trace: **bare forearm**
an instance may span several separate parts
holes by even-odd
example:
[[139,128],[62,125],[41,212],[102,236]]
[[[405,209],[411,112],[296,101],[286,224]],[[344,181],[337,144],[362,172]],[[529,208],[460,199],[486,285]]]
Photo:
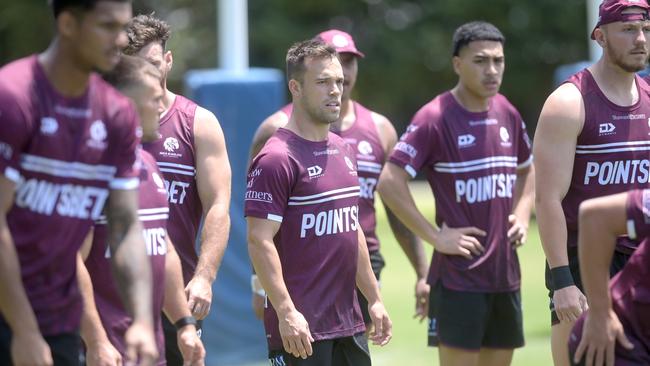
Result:
[[377,282],[371,267],[369,255],[366,242],[363,234],[359,229],[358,252],[358,259],[356,277],[356,284],[359,289],[367,300],[369,305],[381,300],[380,299],[380,294]]
[[403,224],[392,212],[387,206],[386,208],[386,213],[389,224],[394,235],[398,243],[409,260],[415,272],[418,279],[426,277],[428,271],[428,267],[425,250],[420,239]]
[[20,270],[20,266],[18,258],[10,232],[6,224],[4,216],[0,220],[0,279],[0,311],[14,333],[20,331],[39,332],[39,327],[35,316],[23,285]]
[[152,278],[150,262],[148,258],[143,240],[141,226],[133,213],[124,211],[109,214],[109,242],[112,252],[112,267],[117,286],[129,313],[133,315],[134,321],[150,323],[154,320],[151,313],[152,305]]
[[529,168],[518,172],[517,180],[515,186],[515,192],[513,213],[527,228],[530,221],[531,214],[534,204],[534,169],[532,165]]
[[278,253],[272,241],[268,240],[253,239],[249,238],[249,253],[256,273],[270,301],[278,312],[287,312],[295,309],[282,275],[282,268]]
[[98,313],[94,299],[94,292],[91,277],[81,257],[78,254],[77,263],[77,277],[81,294],[83,299],[83,308],[80,333],[83,340],[86,345],[109,340],[108,338]]
[[536,212],[542,246],[548,263],[551,268],[568,265],[567,242],[567,233],[566,222],[562,206],[560,200],[541,200],[538,198],[536,204]]
[[616,236],[608,233],[602,230],[603,225],[608,225],[604,222],[593,221],[588,224],[582,225],[580,232],[579,261],[584,264],[581,268],[582,283],[592,312],[604,314],[611,308],[611,301],[608,289],[609,277],[609,269],[614,250],[616,240]]
[[183,317],[191,316],[191,314],[184,291],[184,287],[180,260],[175,250],[168,244],[168,248],[172,248],[172,249],[167,252],[165,262],[165,286],[163,310],[172,323]]
[[216,279],[217,272],[225,252],[229,235],[230,225],[230,217],[228,213],[228,208],[226,204],[220,204],[212,207],[206,214],[201,235],[200,253],[196,270],[195,276],[201,277],[207,280],[211,283]]

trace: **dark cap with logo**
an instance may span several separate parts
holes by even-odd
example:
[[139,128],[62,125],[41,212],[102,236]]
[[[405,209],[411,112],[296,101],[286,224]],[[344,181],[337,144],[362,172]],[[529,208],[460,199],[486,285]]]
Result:
[[[650,6],[646,0],[604,0],[599,7],[599,16],[598,21],[591,34],[591,39],[595,39],[594,33],[595,29],[603,25],[616,22],[636,21],[641,20],[649,20],[650,18],[648,13]],[[635,7],[643,10],[643,12],[637,13],[623,13],[626,9]]]

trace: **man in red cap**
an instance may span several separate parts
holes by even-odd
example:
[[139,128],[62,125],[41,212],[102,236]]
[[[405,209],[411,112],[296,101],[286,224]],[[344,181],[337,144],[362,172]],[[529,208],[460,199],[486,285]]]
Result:
[[[603,49],[602,57],[594,64],[572,76],[549,96],[542,110],[536,132],[534,150],[536,176],[543,180],[538,180],[536,186],[537,215],[542,243],[547,259],[546,284],[549,290],[552,325],[552,348],[555,365],[569,365],[567,344],[573,323],[587,308],[588,299],[583,295],[577,251],[578,225],[578,207],[584,200],[647,186],[650,174],[650,162],[648,158],[650,127],[647,122],[650,117],[650,86],[634,73],[644,68],[648,59],[648,5],[646,1],[634,1],[606,0],[600,5],[599,20],[591,36]],[[638,245],[638,241],[625,237],[619,237],[609,274],[618,273]]]
[[[382,168],[388,155],[397,141],[397,134],[391,122],[384,116],[369,110],[356,101],[351,99],[351,94],[356,82],[358,70],[358,59],[366,56],[357,49],[354,40],[348,33],[336,29],[332,29],[321,33],[315,37],[334,47],[339,54],[344,76],[344,86],[341,98],[341,108],[339,120],[330,125],[330,130],[339,135],[354,149],[358,163],[358,176],[361,189],[359,205],[361,227],[366,237],[372,266],[375,276],[379,280],[384,261],[379,251],[379,241],[375,232],[376,222],[374,203],[375,187]],[[428,315],[425,306],[429,291],[426,281],[428,267],[423,247],[419,239],[404,226],[391,212],[387,210],[388,221],[397,240],[408,257],[416,273],[416,313],[422,320]],[[250,159],[254,158],[274,132],[287,123],[293,109],[293,103],[287,105],[267,118],[258,128],[252,141]],[[253,307],[257,316],[261,319],[263,312],[265,293],[253,274]],[[367,301],[359,291],[358,296],[365,323],[370,326],[371,320],[367,308]]]

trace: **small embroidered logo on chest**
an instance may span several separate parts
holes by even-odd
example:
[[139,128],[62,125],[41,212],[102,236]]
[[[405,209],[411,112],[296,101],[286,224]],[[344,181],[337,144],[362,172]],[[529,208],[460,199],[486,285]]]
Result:
[[363,140],[359,142],[357,146],[358,151],[363,155],[368,155],[372,154],[373,150],[372,146],[368,141],[364,140]]
[[108,135],[107,130],[103,121],[99,120],[95,120],[90,126],[89,131],[90,138],[87,142],[87,146],[100,150],[104,150],[107,146],[106,140]]
[[173,137],[170,137],[166,138],[163,144],[164,149],[170,152],[174,152],[180,148],[180,145],[177,139]]
[[476,140],[475,136],[471,134],[464,134],[466,135],[462,135],[458,136],[458,144],[459,148],[466,148],[474,145]]
[[510,140],[510,135],[508,131],[504,126],[500,127],[500,132],[499,132],[501,140],[501,145],[505,147],[509,147],[513,144],[512,143]]
[[611,135],[615,135],[616,126],[612,123],[608,122],[609,123],[603,123],[599,124],[599,136]]

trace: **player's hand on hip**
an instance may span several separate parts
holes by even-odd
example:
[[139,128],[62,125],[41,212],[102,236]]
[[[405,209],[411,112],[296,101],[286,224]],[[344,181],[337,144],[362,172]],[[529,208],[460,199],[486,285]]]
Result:
[[188,306],[194,317],[198,320],[204,319],[210,311],[212,298],[212,287],[209,281],[196,275],[186,286],[185,291],[188,301]]
[[139,322],[134,322],[127,330],[125,334],[126,352],[127,357],[125,361],[125,365],[133,365],[137,364],[142,366],[155,365],[159,356],[156,344],[153,330],[151,325],[144,324]]
[[476,237],[479,236],[485,236],[486,232],[475,227],[450,228],[444,222],[438,234],[438,238],[435,244],[435,249],[445,254],[452,255],[459,255],[471,260],[472,256],[479,256],[484,252],[484,248]]
[[110,342],[107,338],[106,340],[102,341],[87,343],[86,346],[86,366],[122,366],[123,362],[121,354],[117,350]]
[[252,293],[252,307],[255,315],[259,320],[263,320],[264,310],[265,296],[262,296],[256,293]]
[[581,340],[576,350],[574,358],[574,363],[579,363],[583,356],[585,357],[585,365],[603,366],[601,365],[614,366],[615,362],[615,348],[617,340],[626,350],[631,350],[634,346],[625,335],[624,330],[616,314],[611,309],[608,314],[603,317],[593,317],[592,314],[587,313],[584,324]]
[[510,227],[507,233],[509,242],[516,247],[522,246],[526,243],[527,239],[527,233],[528,229],[527,226],[520,222],[516,215],[510,214],[508,217]]
[[204,364],[205,350],[201,340],[197,335],[197,331],[194,325],[187,325],[178,330],[177,337],[178,346],[183,358],[183,366],[201,366]]
[[16,366],[48,366],[53,365],[53,360],[49,346],[39,332],[13,332],[11,343],[11,353],[13,364]]
[[553,298],[553,303],[555,311],[560,322],[567,323],[574,323],[582,313],[588,309],[587,300],[583,293],[574,285],[554,291]]
[[420,322],[421,322],[428,317],[429,298],[430,290],[430,286],[426,283],[426,279],[422,278],[417,280],[415,288],[415,295],[416,301],[414,318],[418,318]]
[[278,314],[279,322],[279,330],[285,351],[295,357],[299,357],[305,359],[313,354],[312,345],[314,341],[310,332],[308,323],[301,313],[294,309],[284,314]]
[[386,310],[381,300],[376,302],[368,305],[369,314],[373,324],[373,329],[369,335],[369,339],[376,345],[383,346],[387,344],[392,337],[392,323]]

